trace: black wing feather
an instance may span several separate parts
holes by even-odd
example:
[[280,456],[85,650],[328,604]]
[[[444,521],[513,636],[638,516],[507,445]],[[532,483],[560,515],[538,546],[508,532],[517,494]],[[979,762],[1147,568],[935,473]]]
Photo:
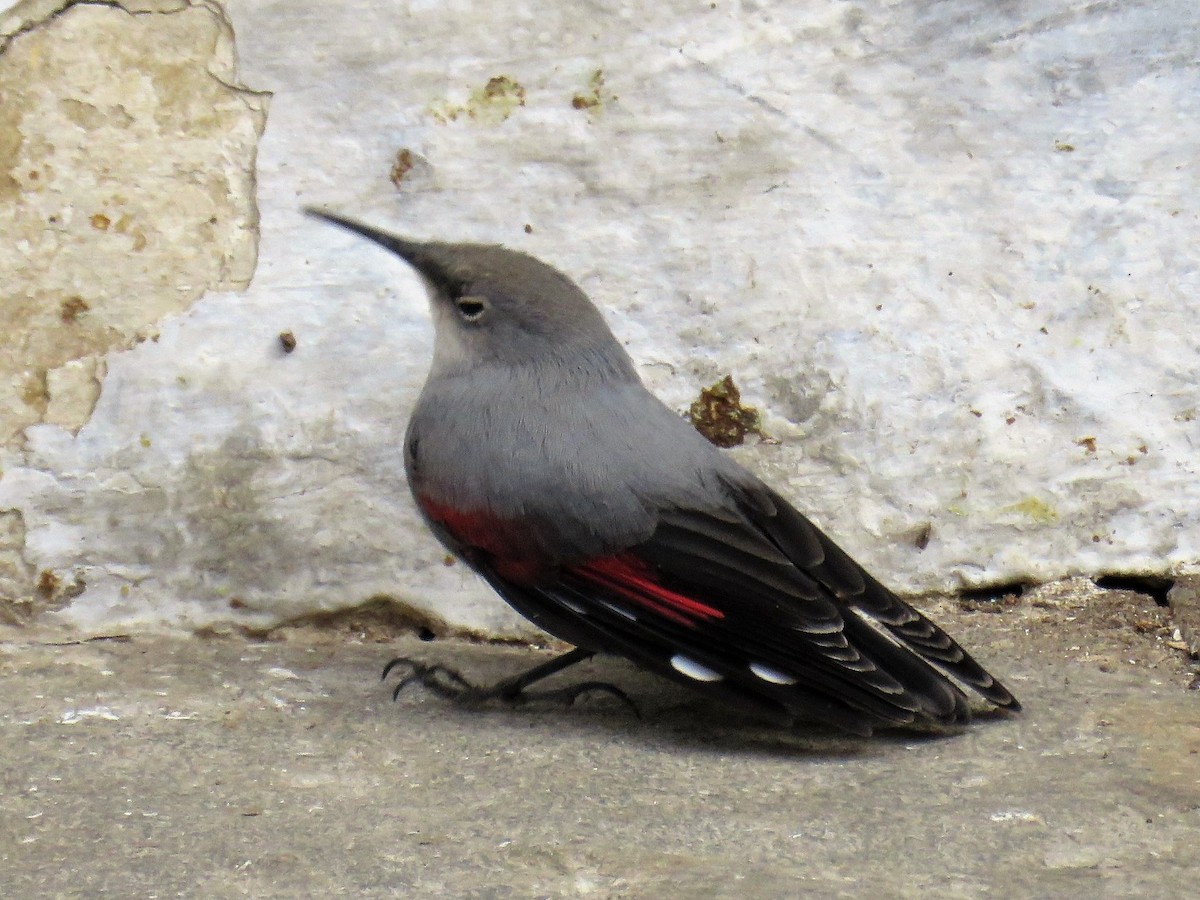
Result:
[[968,686],[995,705],[1015,711],[1021,707],[1014,695],[980,665],[943,630],[876,580],[785,500],[772,491],[770,495],[777,511],[770,521],[752,520],[766,531],[786,555],[790,546],[810,547],[815,538],[826,552],[819,571],[813,568],[809,571],[848,605],[886,627],[901,644]]
[[[619,654],[663,676],[780,721],[812,716],[857,733],[869,733],[872,727],[908,724],[923,720],[952,724],[968,720],[969,708],[961,683],[999,707],[1020,709],[1016,699],[940,628],[877,582],[815,526],[772,491],[741,504],[739,513],[675,509],[663,513],[652,537],[626,552],[645,564],[655,583],[719,611],[721,616],[684,621],[629,602],[628,596],[588,576],[584,568],[565,566],[533,584],[517,584],[499,576],[482,560],[475,565],[510,605],[544,629],[577,646]],[[681,655],[715,673],[714,680],[697,680],[671,663]]]

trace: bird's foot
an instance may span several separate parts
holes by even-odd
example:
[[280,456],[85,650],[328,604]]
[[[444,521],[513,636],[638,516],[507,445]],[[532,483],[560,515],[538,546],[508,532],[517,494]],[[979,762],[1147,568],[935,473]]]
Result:
[[577,699],[589,693],[603,693],[614,697],[627,706],[636,718],[641,720],[642,716],[638,707],[625,691],[610,683],[599,681],[587,681],[552,690],[532,691],[518,691],[514,697],[504,699],[519,702],[528,700],[539,701],[560,701],[567,707],[573,706]]
[[385,680],[394,671],[406,667],[409,671],[398,682],[393,691],[393,700],[398,699],[399,694],[408,686],[415,683],[420,684],[432,692],[446,698],[464,702],[481,701],[488,698],[488,689],[473,684],[455,670],[439,664],[429,664],[405,657],[397,657],[387,662],[380,679]]
[[526,689],[537,677],[546,666],[542,666],[489,686],[481,686],[472,683],[458,671],[440,664],[431,664],[405,657],[398,657],[387,662],[380,680],[385,680],[394,670],[407,671],[393,689],[393,701],[408,686],[418,684],[440,697],[468,705],[476,705],[496,700],[515,705],[533,701],[558,701],[570,708],[581,696],[591,693],[605,693],[617,698],[629,707],[637,718],[642,718],[639,709],[626,692],[612,684],[600,681],[587,681],[551,690],[531,691]]

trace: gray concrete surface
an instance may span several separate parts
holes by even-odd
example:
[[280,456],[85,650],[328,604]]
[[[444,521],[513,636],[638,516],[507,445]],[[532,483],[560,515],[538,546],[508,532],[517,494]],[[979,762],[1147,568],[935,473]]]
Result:
[[10,631],[0,647],[0,753],[4,759],[0,817],[0,894],[7,896],[200,897],[399,896],[422,897],[1195,897],[1200,878],[1200,694],[1188,690],[1189,663],[1169,645],[1172,625],[1152,603],[1133,595],[1066,590],[1023,599],[990,616],[948,601],[925,605],[1011,683],[1028,708],[1021,717],[985,719],[952,737],[894,733],[860,741],[814,727],[782,733],[709,706],[614,661],[593,661],[573,675],[616,680],[638,698],[646,718],[639,721],[617,702],[598,696],[575,705],[466,710],[414,689],[393,703],[377,672],[396,652],[449,662],[482,679],[500,677],[547,657],[546,652],[395,635],[383,623],[348,621],[283,630],[271,638],[142,636],[59,645],[45,632]]

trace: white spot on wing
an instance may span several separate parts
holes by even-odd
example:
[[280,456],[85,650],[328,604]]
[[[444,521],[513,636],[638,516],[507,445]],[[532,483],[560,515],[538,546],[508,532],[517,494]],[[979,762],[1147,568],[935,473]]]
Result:
[[631,621],[637,621],[637,617],[631,612],[625,609],[603,600],[599,600],[599,602],[613,612]]
[[670,665],[677,671],[692,679],[703,682],[714,682],[723,679],[721,674],[687,657],[677,654],[670,658]]
[[586,616],[587,612],[580,604],[568,599],[560,597],[559,602],[564,606],[579,616]]
[[761,679],[770,683],[781,685],[791,685],[797,683],[797,679],[785,673],[757,662],[752,662],[749,667],[752,673]]

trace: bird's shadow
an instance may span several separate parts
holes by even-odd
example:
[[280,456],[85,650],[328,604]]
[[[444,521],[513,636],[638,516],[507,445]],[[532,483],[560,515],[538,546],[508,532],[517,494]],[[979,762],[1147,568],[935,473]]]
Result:
[[[789,726],[774,724],[752,714],[705,698],[615,658],[587,662],[588,674],[558,675],[546,686],[567,686],[585,679],[615,683],[633,701],[636,711],[620,698],[604,692],[583,693],[569,704],[558,698],[531,697],[517,702],[494,700],[483,703],[464,703],[432,694],[418,684],[408,685],[396,698],[398,706],[412,714],[451,717],[467,727],[473,717],[483,717],[490,727],[511,727],[525,733],[539,726],[553,729],[556,735],[626,741],[635,739],[657,750],[684,749],[693,752],[802,758],[814,760],[878,757],[922,745],[949,742],[967,732],[965,727],[893,728],[879,729],[870,737],[851,734],[817,721],[801,721]],[[1010,717],[1002,711],[983,709],[975,714],[974,725]]]

